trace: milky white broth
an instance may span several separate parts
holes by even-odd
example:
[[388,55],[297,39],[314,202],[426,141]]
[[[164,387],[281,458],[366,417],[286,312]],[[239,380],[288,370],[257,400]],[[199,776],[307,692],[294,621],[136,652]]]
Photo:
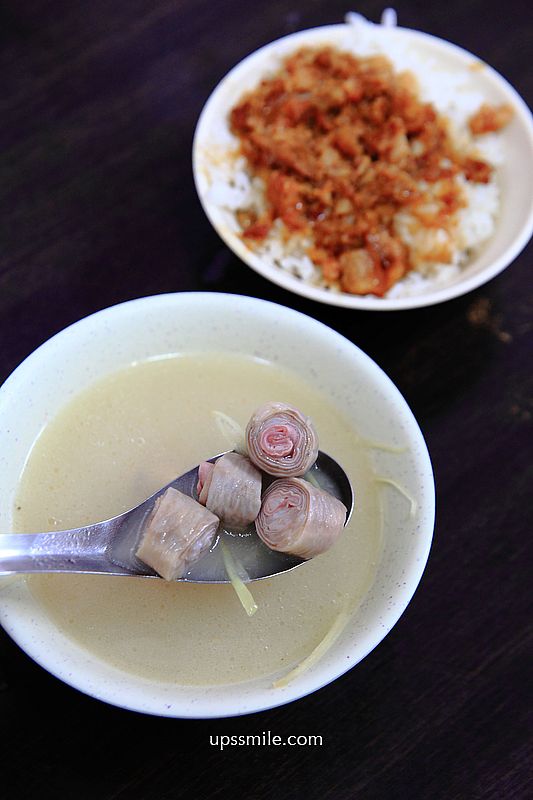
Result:
[[293,374],[264,361],[240,356],[214,353],[164,357],[138,363],[107,377],[69,402],[46,427],[33,446],[22,475],[15,509],[15,530],[28,532],[76,527],[113,516],[132,507],[179,474],[228,446],[211,413],[219,409],[245,425],[253,410],[267,400],[280,400],[297,406],[314,420],[322,449],[336,457],[346,469],[355,488],[356,508],[349,525],[331,550],[290,573],[250,585],[259,610],[248,619],[231,586],[192,585],[142,579],[75,575],[38,575],[27,578],[33,594],[64,633],[93,654],[122,670],[163,682],[201,685],[232,683],[281,672],[299,662],[318,644],[346,603],[356,608],[373,580],[380,553],[378,498],[367,456],[355,432],[324,396]]

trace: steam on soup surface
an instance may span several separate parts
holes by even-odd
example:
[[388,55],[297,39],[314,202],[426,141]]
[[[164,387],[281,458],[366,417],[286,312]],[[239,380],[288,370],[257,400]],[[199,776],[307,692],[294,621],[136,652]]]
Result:
[[356,508],[349,525],[332,550],[289,573],[251,585],[259,610],[248,619],[230,585],[169,584],[162,580],[79,575],[37,575],[27,579],[34,595],[63,632],[93,654],[120,669],[163,682],[204,685],[234,683],[280,672],[304,658],[317,645],[347,602],[356,607],[371,584],[380,552],[378,500],[369,464],[357,434],[325,397],[299,377],[270,363],[242,356],[213,353],[165,357],[137,363],[102,380],[70,401],[37,438],[22,475],[16,504],[15,525],[18,531],[41,531],[76,527],[113,516],[136,505],[160,487],[209,456],[228,448],[211,412],[221,410],[245,425],[253,410],[267,399],[279,399],[299,407],[315,421],[321,448],[335,456],[345,467],[355,488]]

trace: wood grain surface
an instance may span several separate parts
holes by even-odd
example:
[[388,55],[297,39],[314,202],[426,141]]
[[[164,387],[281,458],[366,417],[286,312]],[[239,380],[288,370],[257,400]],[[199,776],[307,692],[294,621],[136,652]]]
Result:
[[[105,705],[62,684],[29,659],[4,632],[0,632],[0,794],[7,798],[66,798],[106,800],[224,797],[425,800],[531,798],[528,665],[531,639],[531,568],[527,558],[531,536],[533,378],[532,249],[526,249],[506,271],[476,292],[434,308],[382,314],[334,309],[293,296],[256,275],[226,249],[207,221],[196,196],[191,171],[191,144],[197,117],[212,88],[236,62],[262,44],[299,29],[341,21],[349,6],[338,0],[279,0],[258,4],[237,0],[6,0],[0,8],[0,382],[40,343],[73,321],[104,307],[138,296],[181,290],[227,291],[270,299],[316,317],[354,341],[385,369],[408,400],[426,437],[435,469],[438,503],[434,545],[422,583],[403,617],[378,648],[342,678],[303,700],[268,712],[227,720],[193,721],[152,718]],[[400,23],[454,41],[495,66],[529,102],[533,95],[531,5],[524,0],[404,1],[396,3]],[[263,733],[322,735],[322,747],[229,747],[222,752],[209,743],[209,736]],[[377,22],[383,5],[369,0],[355,9]]]

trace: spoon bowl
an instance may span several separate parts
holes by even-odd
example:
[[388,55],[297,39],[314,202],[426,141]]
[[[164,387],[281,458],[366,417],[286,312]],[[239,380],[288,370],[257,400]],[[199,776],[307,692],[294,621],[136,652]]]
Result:
[[[27,573],[65,572],[150,578],[161,578],[158,574],[135,556],[144,527],[158,497],[171,487],[197,500],[198,465],[160,489],[136,507],[110,519],[75,529],[45,533],[0,534],[0,575]],[[223,536],[232,555],[241,563],[251,581],[267,578],[293,569],[306,562],[300,557],[271,550],[257,537],[253,523],[244,532],[221,527],[214,544],[208,553],[191,566],[190,570],[178,580],[190,583],[230,583],[218,543]],[[352,513],[354,498],[350,480],[341,466],[330,456],[320,451],[312,470],[314,478],[320,486],[343,502],[347,509],[346,525]],[[209,459],[212,463],[226,453],[221,453]]]

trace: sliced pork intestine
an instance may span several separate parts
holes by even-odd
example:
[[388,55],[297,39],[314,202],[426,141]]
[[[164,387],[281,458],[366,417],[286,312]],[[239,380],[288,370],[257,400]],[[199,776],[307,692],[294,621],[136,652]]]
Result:
[[318,437],[311,420],[294,407],[281,402],[268,402],[255,411],[246,428],[246,442],[250,459],[258,468],[275,477],[292,477],[304,475],[315,462],[318,454]]
[[264,493],[260,512],[255,524],[258,535],[271,549],[292,554],[308,559],[325,552],[333,545],[342,531],[346,520],[347,510],[343,503],[332,495],[299,478],[283,478],[273,482]]
[[198,561],[210,548],[214,540],[219,524],[219,518],[192,498],[170,486],[156,501],[153,509],[145,525],[140,544],[136,552],[137,557],[168,581],[176,580],[184,575],[194,562]]
[[261,504],[261,498],[262,478],[260,473],[247,457],[234,453],[228,453],[218,458],[215,463],[205,462],[199,465],[199,477],[197,489],[199,501],[220,518],[225,525],[234,528],[244,528],[255,520],[259,512]]

